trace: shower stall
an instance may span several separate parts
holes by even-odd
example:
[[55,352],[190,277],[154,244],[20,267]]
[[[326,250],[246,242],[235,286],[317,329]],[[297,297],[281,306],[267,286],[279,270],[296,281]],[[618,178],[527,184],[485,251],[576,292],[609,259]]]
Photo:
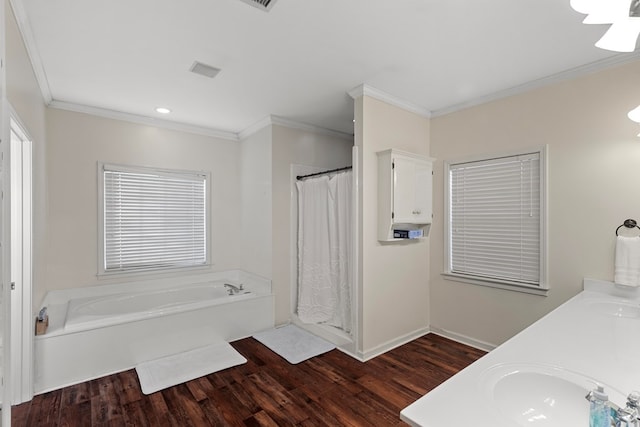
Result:
[[352,156],[353,165],[337,169],[331,169],[300,165],[291,165],[291,282],[291,314],[293,323],[331,342],[344,352],[355,356],[358,329],[357,320],[357,249],[357,210],[358,182],[357,147],[353,147]]

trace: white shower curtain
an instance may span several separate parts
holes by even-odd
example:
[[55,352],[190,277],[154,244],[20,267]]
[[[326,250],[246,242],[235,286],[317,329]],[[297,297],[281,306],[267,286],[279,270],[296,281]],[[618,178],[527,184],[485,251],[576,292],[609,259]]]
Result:
[[323,323],[340,328],[347,332],[351,331],[352,233],[351,219],[352,205],[352,171],[340,173],[331,177],[323,176],[297,182],[298,195],[298,318],[305,323]]

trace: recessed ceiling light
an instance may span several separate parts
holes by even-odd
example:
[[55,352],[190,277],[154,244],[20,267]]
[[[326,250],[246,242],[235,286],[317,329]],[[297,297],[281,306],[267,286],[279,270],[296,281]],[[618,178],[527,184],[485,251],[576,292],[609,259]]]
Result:
[[163,114],[167,114],[171,113],[171,110],[167,108],[163,107],[158,107],[154,110],[157,112]]

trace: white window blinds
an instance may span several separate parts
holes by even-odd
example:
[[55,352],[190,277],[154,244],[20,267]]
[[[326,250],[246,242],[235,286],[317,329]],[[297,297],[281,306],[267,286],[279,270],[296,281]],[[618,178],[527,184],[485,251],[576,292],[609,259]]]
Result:
[[108,165],[102,166],[103,197],[103,240],[104,272],[151,270],[169,268],[200,266],[207,264],[207,211],[207,176],[199,173],[164,171]]
[[449,225],[450,273],[532,286],[541,286],[541,199],[540,152],[528,154],[453,164],[449,165],[450,211]]

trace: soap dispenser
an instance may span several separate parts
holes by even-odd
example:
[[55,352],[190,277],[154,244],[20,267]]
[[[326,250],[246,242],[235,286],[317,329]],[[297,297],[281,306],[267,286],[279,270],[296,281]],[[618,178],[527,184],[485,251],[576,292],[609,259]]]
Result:
[[608,402],[608,397],[604,390],[603,386],[598,385],[597,388],[589,393],[590,408],[589,427],[611,427],[611,417],[610,408]]

